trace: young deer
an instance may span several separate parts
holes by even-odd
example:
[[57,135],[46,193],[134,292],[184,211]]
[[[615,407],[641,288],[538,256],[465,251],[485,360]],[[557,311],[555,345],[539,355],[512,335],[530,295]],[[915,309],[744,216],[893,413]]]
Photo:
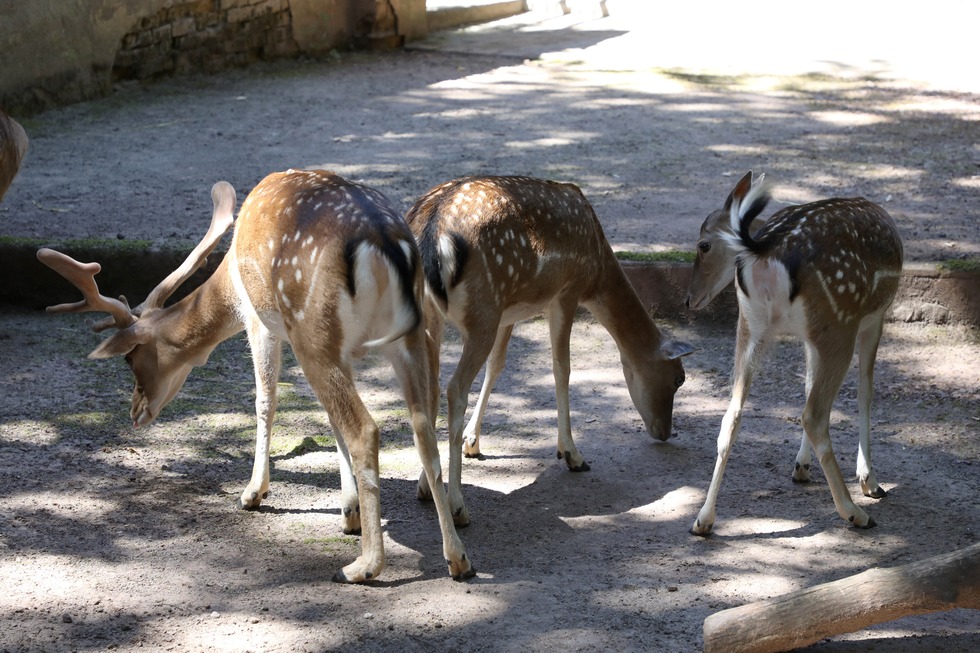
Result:
[[289,342],[316,396],[325,408],[337,439],[341,473],[343,526],[346,533],[363,531],[361,557],[337,573],[333,580],[358,583],[378,576],[385,563],[381,528],[378,460],[379,430],[358,395],[352,376],[352,363],[368,347],[380,347],[394,367],[410,411],[416,445],[423,464],[428,491],[434,491],[443,539],[444,556],[454,579],[475,574],[452,524],[429,407],[427,351],[421,309],[425,284],[417,247],[407,225],[383,195],[326,171],[290,171],[268,175],[243,203],[230,249],[213,276],[180,302],[164,308],[164,302],[202,263],[234,221],[235,191],[227,182],[218,182],[212,190],[214,210],[210,231],[181,266],[154,290],[143,304],[132,311],[125,302],[100,296],[93,276],[101,269],[97,263],[83,264],[50,249],[37,252],[40,260],[80,288],[84,301],[48,308],[52,312],[105,311],[112,317],[96,327],[119,329],[90,354],[90,359],[123,355],[136,377],[131,413],[135,426],[149,425],[179,390],[192,368],[204,364],[217,344],[246,328],[255,366],[257,429],[255,458],[251,480],[239,499],[242,508],[257,508],[269,490],[269,444],[276,403],[282,341]]
[[435,414],[438,401],[438,357],[445,317],[458,326],[463,339],[463,352],[447,388],[450,465],[449,498],[457,525],[469,523],[461,491],[461,453],[463,449],[463,420],[470,388],[480,368],[489,360],[479,403],[466,430],[465,453],[472,458],[479,455],[480,426],[489,395],[504,365],[507,347],[514,323],[544,312],[549,322],[558,417],[558,455],[573,472],[590,469],[573,443],[569,413],[569,340],[575,311],[580,304],[586,306],[617,342],[630,395],[650,434],[661,441],[670,438],[673,397],[685,379],[681,357],[694,351],[691,346],[664,338],[637,297],[609,245],[592,207],[577,186],[523,177],[471,177],[452,181],[433,188],[415,203],[406,217],[419,243],[427,282],[426,316],[430,338],[431,412]]
[[0,110],[0,201],[20,168],[20,164],[27,150],[28,144],[27,134],[21,125]]
[[700,310],[735,279],[739,306],[732,396],[718,435],[718,455],[707,497],[691,529],[695,535],[709,535],[715,519],[715,508],[726,463],[739,431],[743,405],[767,340],[782,332],[801,339],[806,353],[806,400],[802,420],[805,432],[792,478],[797,482],[809,482],[811,445],[825,473],[839,515],[859,528],[873,528],[875,521],[852,501],[831,446],[829,423],[831,408],[850,363],[857,340],[859,365],[859,440],[857,472],[864,495],[880,499],[886,494],[877,482],[871,465],[869,428],[874,365],[885,314],[896,293],[903,262],[903,246],[892,219],[882,208],[862,198],[831,199],[780,209],[752,235],[750,225],[770,199],[761,177],[753,184],[751,171],[736,184],[721,210],[711,213],[702,225],[691,285],[685,304]]

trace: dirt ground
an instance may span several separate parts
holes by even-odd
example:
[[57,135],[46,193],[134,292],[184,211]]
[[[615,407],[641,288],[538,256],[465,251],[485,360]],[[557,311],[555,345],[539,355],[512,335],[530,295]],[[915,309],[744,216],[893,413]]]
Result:
[[[791,483],[803,394],[803,360],[797,344],[776,345],[753,389],[740,439],[726,474],[714,535],[703,539],[688,534],[710,479],[733,355],[733,325],[667,322],[662,327],[697,346],[675,406],[676,439],[652,442],[628,397],[615,346],[602,328],[584,314],[573,332],[572,420],[576,440],[592,471],[573,475],[555,458],[556,426],[546,323],[520,324],[487,418],[482,459],[464,461],[464,488],[473,523],[460,534],[479,575],[459,584],[446,575],[434,508],[414,498],[419,468],[404,408],[382,361],[369,356],[358,371],[365,400],[382,427],[382,504],[388,565],[378,581],[345,587],[328,580],[359,551],[359,541],[339,531],[339,479],[331,430],[293,361],[285,366],[273,459],[272,494],[255,513],[234,508],[252,467],[254,385],[247,345],[240,336],[224,343],[151,427],[133,431],[128,418],[131,378],[122,361],[85,361],[99,340],[80,319],[8,307],[0,310],[0,574],[0,651],[546,651],[698,651],[703,619],[713,612],[880,567],[897,566],[977,542],[980,403],[980,334],[965,327],[888,324],[879,354],[872,424],[875,468],[888,497],[857,500],[879,523],[873,530],[854,530],[838,518],[819,466],[810,485]],[[360,55],[261,66],[220,76],[121,86],[111,98],[46,113],[24,122],[33,138],[28,160],[0,208],[3,235],[60,240],[90,236],[196,243],[208,218],[208,190],[217,178],[229,179],[243,195],[270,170],[322,166],[378,187],[403,207],[435,183],[467,173],[519,173],[576,181],[592,200],[616,250],[691,249],[700,223],[746,168],[769,173],[783,202],[857,193],[883,203],[900,223],[911,262],[980,255],[977,221],[980,103],[968,90],[941,90],[863,73],[719,74],[645,67],[611,70],[573,54],[533,61],[444,49]],[[977,613],[960,610],[899,620],[820,643],[808,650],[838,653],[980,651]],[[831,415],[837,456],[848,479],[854,471],[857,434],[856,384],[851,372]],[[614,29],[573,35],[580,49],[622,34]],[[446,379],[460,350],[451,333],[442,363]]]

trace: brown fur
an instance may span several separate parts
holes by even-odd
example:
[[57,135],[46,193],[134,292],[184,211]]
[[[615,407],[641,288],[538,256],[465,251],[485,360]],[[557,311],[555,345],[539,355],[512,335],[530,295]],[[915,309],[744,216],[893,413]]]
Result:
[[18,171],[28,146],[28,140],[25,129],[0,109],[0,201],[2,199]]

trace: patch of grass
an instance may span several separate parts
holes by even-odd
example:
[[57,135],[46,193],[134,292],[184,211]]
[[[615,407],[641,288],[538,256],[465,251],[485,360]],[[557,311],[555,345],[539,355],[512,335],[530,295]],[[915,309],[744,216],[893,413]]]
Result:
[[618,251],[614,253],[619,261],[649,262],[693,263],[696,256],[694,252],[669,250],[662,252],[632,252]]
[[980,257],[973,257],[975,258],[959,259],[951,259],[940,263],[938,267],[942,270],[952,271],[973,272],[980,271]]
[[659,74],[672,79],[694,85],[715,88],[727,88],[740,84],[745,80],[745,76],[733,75],[725,75],[688,71],[676,69],[658,69]]
[[[303,436],[283,437],[274,431],[272,441],[270,445],[270,455],[276,457],[293,457],[316,451],[321,451],[336,446],[336,440],[331,436],[322,434],[314,436]],[[254,432],[250,434],[254,438]]]
[[[68,250],[85,250],[112,249],[116,251],[136,252],[137,253],[145,251],[153,242],[149,240],[135,240],[111,238],[84,238],[82,239],[71,239],[57,242],[57,247]],[[1,236],[0,245],[8,247],[20,247],[39,248],[53,243],[50,239]]]
[[96,431],[102,433],[108,433],[126,428],[129,424],[128,413],[118,414],[102,411],[96,412],[91,412],[54,415],[51,420],[64,434],[75,433],[82,431]]

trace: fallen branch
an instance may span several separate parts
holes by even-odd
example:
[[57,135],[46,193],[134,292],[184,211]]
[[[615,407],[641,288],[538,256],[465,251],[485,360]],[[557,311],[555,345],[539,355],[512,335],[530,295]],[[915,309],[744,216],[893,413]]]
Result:
[[859,630],[869,626],[907,616],[959,608],[980,609],[980,542],[964,549],[889,569],[875,568],[856,575],[766,600],[718,612],[706,618],[703,627],[705,653],[775,653],[809,645],[829,636]]

